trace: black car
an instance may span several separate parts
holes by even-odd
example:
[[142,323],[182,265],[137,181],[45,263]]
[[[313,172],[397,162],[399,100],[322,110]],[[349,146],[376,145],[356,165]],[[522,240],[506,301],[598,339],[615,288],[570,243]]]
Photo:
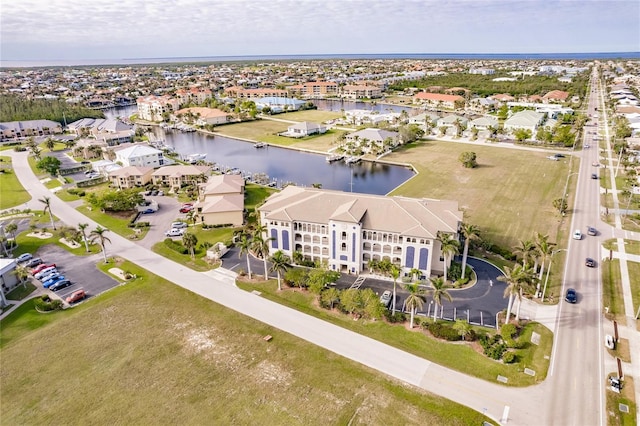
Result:
[[591,258],[586,258],[585,263],[586,266],[589,267],[595,267],[595,260]]
[[565,155],[563,154],[557,153],[553,155],[555,156],[553,157],[560,158],[565,158]]
[[591,174],[591,179],[598,179],[598,175],[594,173]]
[[577,295],[576,291],[572,288],[570,288],[566,290],[565,301],[567,301],[569,303],[575,304],[577,301]]
[[591,236],[596,236],[597,234],[597,230],[593,227],[589,226],[588,229],[587,234]]
[[52,284],[49,288],[50,290],[55,291],[65,288],[71,285],[72,284],[70,280],[66,279],[64,279]]

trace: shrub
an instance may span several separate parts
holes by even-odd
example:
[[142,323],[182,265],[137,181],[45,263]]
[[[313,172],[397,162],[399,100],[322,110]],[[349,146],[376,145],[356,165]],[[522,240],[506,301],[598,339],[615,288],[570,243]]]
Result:
[[385,309],[384,314],[384,318],[391,323],[402,323],[406,321],[406,316],[407,315],[402,312],[396,311],[395,316],[390,309]]
[[[458,281],[461,277],[462,267],[461,263],[457,262],[452,262],[450,268],[448,269],[447,276],[451,281]],[[465,269],[466,269],[465,278],[466,281],[462,284],[466,283],[471,275],[472,271],[471,267],[467,265]]]
[[180,243],[171,239],[172,238],[167,238],[164,240],[164,244],[169,248],[181,254],[187,254],[189,250]]
[[503,354],[502,358],[504,362],[505,363],[509,364],[515,362],[517,359],[517,357],[515,353],[510,351],[508,351]]
[[503,339],[508,340],[508,339],[512,339],[515,334],[517,333],[517,329],[515,325],[510,323],[508,323],[501,326],[501,331],[500,333]]
[[483,353],[487,356],[493,359],[500,360],[507,348],[499,335],[487,336],[489,335],[484,335],[480,337],[479,341],[483,349]]
[[39,298],[34,299],[34,303],[37,310],[44,312],[48,312],[61,309],[63,305],[62,301],[57,299],[52,301],[48,295],[44,295]]
[[516,259],[516,255],[515,255],[510,251],[499,246],[495,244],[492,244],[489,249],[490,251],[499,255],[503,257],[504,259],[509,260],[514,260]]
[[434,337],[442,339],[449,341],[456,341],[461,340],[460,334],[452,327],[446,324],[435,322],[431,322],[427,327],[429,331]]

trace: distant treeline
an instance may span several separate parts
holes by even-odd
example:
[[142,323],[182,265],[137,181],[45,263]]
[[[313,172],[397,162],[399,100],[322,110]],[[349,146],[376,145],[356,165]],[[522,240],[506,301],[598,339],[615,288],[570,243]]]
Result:
[[495,94],[507,93],[514,96],[525,95],[543,95],[553,90],[560,90],[568,92],[572,96],[576,95],[583,98],[585,94],[589,72],[584,72],[574,77],[571,83],[558,82],[558,77],[542,76],[520,76],[517,81],[492,81],[499,77],[514,77],[509,75],[481,75],[461,73],[453,73],[441,76],[431,76],[418,80],[408,80],[400,81],[390,85],[389,88],[395,90],[403,90],[407,88],[425,88],[433,86],[440,86],[444,89],[459,87],[470,90],[472,95],[486,97]]
[[64,124],[65,119],[67,124],[82,118],[88,117],[93,118],[104,118],[103,112],[99,110],[95,110],[87,108],[81,105],[67,103],[63,100],[29,99],[14,95],[0,95],[0,122],[23,121],[30,120],[45,119],[54,121]]

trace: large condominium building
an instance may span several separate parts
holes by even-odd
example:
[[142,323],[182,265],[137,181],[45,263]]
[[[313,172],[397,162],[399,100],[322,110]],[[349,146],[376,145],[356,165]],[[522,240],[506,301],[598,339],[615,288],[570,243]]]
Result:
[[339,90],[339,86],[336,82],[328,81],[318,81],[314,82],[309,82],[298,85],[289,86],[288,89],[293,96],[298,96],[307,98],[322,97],[337,96]]
[[418,269],[427,277],[444,272],[444,260],[437,237],[439,232],[452,234],[457,237],[463,214],[458,208],[457,202],[451,201],[382,196],[288,186],[280,192],[270,196],[259,209],[261,225],[265,226],[270,239],[270,255],[280,250],[291,257],[294,252],[301,252],[306,259],[326,263],[329,269],[345,273],[358,274],[369,271],[369,261],[386,259],[401,267],[406,275],[412,269]]
[[171,113],[178,110],[180,104],[180,100],[176,98],[172,98],[168,96],[157,96],[152,95],[144,97],[137,98],[138,116],[141,119],[149,121],[163,121],[165,113]]

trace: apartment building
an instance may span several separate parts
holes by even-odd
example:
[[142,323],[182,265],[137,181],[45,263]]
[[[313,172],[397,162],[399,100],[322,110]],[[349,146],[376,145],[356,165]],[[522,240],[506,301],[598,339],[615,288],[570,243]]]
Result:
[[380,196],[293,186],[288,186],[281,191],[270,196],[259,209],[260,221],[270,238],[270,255],[280,250],[290,257],[296,252],[301,252],[306,259],[326,263],[330,270],[353,274],[369,273],[369,260],[387,260],[401,267],[406,275],[413,269],[418,269],[427,277],[444,272],[444,258],[437,237],[439,232],[452,234],[457,237],[463,214],[455,201]]
[[163,121],[165,114],[169,114],[179,109],[180,101],[178,98],[172,98],[168,96],[159,96],[152,95],[144,97],[137,98],[138,116],[141,119],[149,121]]
[[462,96],[456,95],[422,92],[418,92],[420,93],[415,94],[413,98],[414,102],[417,103],[432,106],[438,108],[454,109],[457,108],[464,107],[465,100]]
[[288,91],[279,89],[262,88],[250,89],[239,86],[234,86],[225,89],[224,94],[229,97],[233,98],[248,99],[256,99],[268,97],[288,97]]
[[322,98],[326,97],[337,96],[339,91],[339,86],[336,82],[328,81],[318,81],[316,82],[309,82],[288,87],[289,93],[293,96],[308,98]]
[[378,98],[382,97],[382,90],[379,86],[361,85],[347,85],[342,88],[340,95],[341,97],[349,99],[369,99]]

